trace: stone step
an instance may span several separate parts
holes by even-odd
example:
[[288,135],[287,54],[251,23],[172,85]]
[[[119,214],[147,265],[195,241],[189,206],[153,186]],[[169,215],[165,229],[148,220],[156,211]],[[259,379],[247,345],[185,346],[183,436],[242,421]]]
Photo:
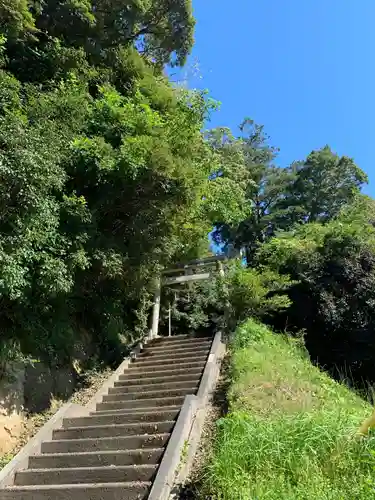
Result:
[[154,360],[150,358],[137,358],[134,362],[129,365],[129,368],[133,368],[137,367],[139,369],[158,367],[162,367],[178,365],[189,366],[200,363],[205,363],[207,359],[207,353],[203,356],[197,356],[185,358],[179,358],[181,357]]
[[118,401],[114,402],[105,402],[97,404],[97,411],[101,411],[121,409],[147,408],[152,407],[159,407],[161,408],[167,406],[182,406],[184,400],[184,396],[178,396],[176,397],[155,398],[149,399],[127,400]]
[[161,390],[165,390],[167,389],[174,390],[187,387],[192,388],[197,388],[199,383],[199,378],[177,381],[176,383],[172,377],[172,381],[156,384],[150,384],[126,385],[122,382],[121,384],[109,389],[108,394],[122,394],[136,392],[138,391],[143,392],[148,392],[154,390],[156,386]]
[[76,427],[97,426],[121,424],[138,423],[144,422],[148,423],[168,421],[175,421],[177,418],[181,407],[176,407],[175,409],[163,411],[159,409],[148,409],[148,411],[121,412],[121,410],[113,412],[107,415],[96,414],[95,411],[91,416],[67,418],[63,420],[63,428]]
[[41,455],[29,457],[29,469],[18,472],[15,477],[15,486],[0,491],[0,500],[146,500],[154,477],[186,395],[196,393],[213,341],[212,337],[194,337],[183,335],[159,338],[149,343],[108,391],[101,403],[97,404],[97,410],[84,417],[64,418],[63,428],[54,430],[52,440],[42,443]]
[[173,363],[169,364],[144,364],[135,362],[129,365],[128,371],[134,375],[136,373],[138,377],[142,373],[149,372],[147,373],[158,372],[163,371],[169,373],[177,369],[181,371],[185,371],[192,369],[200,369],[203,371],[206,361],[206,359],[202,360],[183,363],[180,362],[176,364]]
[[62,429],[53,430],[53,440],[79,439],[92,438],[99,438],[121,436],[127,436],[149,434],[155,434],[170,433],[175,425],[175,421],[168,421],[164,422],[156,422],[152,423],[146,422],[142,423],[118,424],[98,426],[73,427]]
[[173,342],[169,341],[171,342],[166,342],[160,343],[153,345],[144,345],[144,349],[140,352],[149,351],[161,352],[165,350],[169,351],[176,350],[183,350],[185,349],[192,350],[196,348],[205,348],[209,351],[212,345],[212,341],[208,342],[207,341],[203,342],[197,341],[185,341]]
[[162,448],[154,448],[156,449],[113,451],[73,453],[46,454],[31,456],[29,459],[29,468],[33,469],[54,468],[67,468],[117,466],[148,464],[155,464],[159,463],[165,450]]
[[163,406],[162,408],[158,407],[135,408],[129,409],[123,408],[125,409],[101,410],[96,410],[95,412],[91,412],[89,416],[97,416],[108,415],[106,416],[123,414],[132,415],[141,415],[145,414],[149,412],[166,411],[175,411],[180,412],[181,408],[181,404],[177,405]]
[[1,491],[1,500],[126,500],[146,500],[151,486],[151,482],[136,482],[132,483],[118,483],[86,484],[74,485],[70,484],[60,485],[32,486],[12,487]]
[[176,345],[180,344],[187,345],[190,343],[195,343],[212,342],[214,337],[204,337],[182,336],[172,336],[170,337],[160,337],[153,342],[152,346],[158,347],[161,345],[171,344],[172,345]]
[[133,370],[126,370],[123,374],[119,376],[119,381],[114,384],[123,381],[131,381],[132,383],[137,382],[143,379],[154,379],[158,378],[159,380],[162,378],[169,379],[174,376],[177,380],[177,377],[189,375],[197,376],[201,376],[203,371],[203,367],[199,366],[199,367],[186,368],[182,369],[177,368],[169,370],[149,371],[145,370],[143,371],[137,372]]
[[78,439],[58,440],[43,442],[41,446],[42,453],[54,454],[59,453],[70,453],[81,452],[100,451],[113,450],[111,451],[136,449],[157,448],[165,446],[170,436],[169,432],[161,434],[128,436],[115,437]]
[[185,396],[189,394],[195,394],[196,390],[196,385],[174,389],[168,390],[169,389],[154,390],[143,392],[140,390],[136,392],[125,392],[105,395],[103,398],[103,402],[122,401],[134,401],[140,399],[152,399],[159,398],[172,397]]
[[146,360],[159,361],[168,360],[176,358],[185,359],[191,359],[197,357],[203,356],[207,357],[210,350],[203,348],[204,349],[197,348],[192,350],[176,350],[156,352],[153,350],[142,352],[136,359],[140,361]]
[[162,376],[158,376],[146,378],[147,377],[133,378],[127,378],[118,380],[114,382],[114,387],[130,387],[128,388],[136,387],[139,385],[150,385],[169,384],[174,382],[183,383],[187,381],[193,380],[199,383],[202,373],[200,369],[192,373],[188,373],[184,372],[178,375]]
[[178,339],[189,339],[194,338],[193,336],[186,334],[178,334],[180,335],[168,336],[161,335],[151,341],[154,343],[159,343],[165,340]]
[[194,343],[190,343],[185,345],[180,346],[176,346],[169,344],[151,346],[153,345],[146,345],[141,353],[147,352],[162,353],[169,352],[173,353],[178,352],[184,353],[184,352],[193,350],[198,349],[204,349],[209,351],[213,341],[205,342],[199,342]]
[[95,467],[77,468],[47,469],[31,469],[19,472],[15,475],[15,486],[36,485],[80,484],[105,483],[148,481],[152,481],[157,469],[157,465],[138,465],[136,466]]
[[158,356],[141,356],[136,358],[132,365],[137,364],[144,364],[148,363],[159,364],[172,364],[187,363],[195,361],[206,360],[208,356],[208,351],[200,351],[192,354],[184,355],[179,354],[173,355],[174,354],[168,355]]

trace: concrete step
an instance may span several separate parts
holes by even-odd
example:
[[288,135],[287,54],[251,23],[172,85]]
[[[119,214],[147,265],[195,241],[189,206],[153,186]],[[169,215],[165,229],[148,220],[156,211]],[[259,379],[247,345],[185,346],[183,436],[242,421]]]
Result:
[[203,356],[207,357],[209,353],[209,350],[205,348],[201,349],[199,348],[189,350],[176,350],[156,352],[154,350],[146,351],[142,353],[137,358],[137,360],[150,360],[154,361],[163,360],[167,360],[175,358],[185,359],[185,358],[189,359],[197,357]]
[[182,405],[184,400],[184,396],[179,396],[177,397],[154,398],[150,399],[127,400],[112,402],[105,402],[97,404],[96,411],[114,410],[119,409],[126,409],[143,408],[156,407],[175,406]]
[[154,449],[138,450],[112,451],[73,453],[47,454],[32,456],[29,459],[29,469],[60,468],[67,468],[117,466],[148,464],[158,464],[160,461],[164,452],[164,448],[156,448]]
[[160,354],[165,353],[172,353],[179,352],[183,353],[187,351],[191,351],[197,349],[197,350],[202,349],[209,351],[212,344],[212,340],[208,342],[202,342],[190,343],[185,345],[177,346],[169,344],[161,345],[150,346],[146,345],[141,353],[151,352]]
[[14,487],[0,491],[0,500],[146,500],[154,477],[186,395],[196,393],[212,343],[212,337],[197,338],[185,335],[158,339],[150,343],[119,378],[97,406],[97,410],[86,416],[63,419],[63,428],[54,430],[52,440],[42,443],[41,455],[29,457],[29,469],[16,473]]
[[149,412],[166,411],[175,411],[180,412],[181,408],[181,404],[177,405],[163,406],[162,408],[158,407],[135,408],[129,409],[123,408],[125,409],[101,410],[96,410],[95,412],[91,412],[89,416],[100,416],[107,415],[105,416],[125,414],[137,416],[138,415],[140,416]]
[[58,440],[49,441],[42,443],[41,449],[42,453],[54,454],[59,453],[72,453],[79,452],[102,451],[111,450],[113,451],[122,450],[156,448],[163,447],[167,442],[170,436],[169,432],[161,434],[129,436],[97,438]]
[[191,366],[193,364],[201,363],[205,363],[207,359],[207,355],[202,356],[198,356],[185,358],[167,358],[159,360],[160,359],[154,360],[150,358],[137,358],[134,362],[129,365],[129,368],[138,367],[138,369],[144,369],[145,367],[149,368],[169,366],[180,365],[186,366],[187,365]]
[[148,423],[168,421],[175,421],[180,411],[180,406],[175,409],[163,411],[159,409],[150,409],[147,411],[138,411],[127,413],[129,412],[124,413],[120,411],[115,411],[107,415],[103,415],[95,413],[86,417],[77,417],[64,419],[62,428],[94,426],[103,426],[108,425],[138,423],[144,422]]
[[147,422],[141,423],[121,424],[117,424],[101,426],[96,426],[74,427],[59,429],[53,431],[53,440],[79,439],[92,438],[99,438],[121,436],[127,436],[149,434],[155,434],[170,433],[175,425],[175,421],[167,421],[165,422],[157,422],[151,423]]
[[114,383],[114,387],[130,387],[128,388],[136,387],[140,385],[157,385],[165,383],[165,384],[174,383],[172,382],[184,383],[187,381],[193,380],[199,383],[203,371],[199,369],[199,370],[192,373],[184,374],[176,375],[164,376],[158,376],[146,378],[146,377],[120,379]]
[[126,370],[123,375],[119,375],[119,381],[114,384],[123,381],[128,381],[134,383],[138,383],[138,381],[145,379],[154,379],[154,381],[157,377],[160,381],[161,378],[169,379],[171,378],[189,375],[197,376],[201,376],[203,371],[203,367],[199,366],[199,367],[186,368],[182,369],[177,368],[168,370],[148,371],[146,370],[142,371]]
[[153,346],[146,345],[141,352],[146,352],[150,351],[157,352],[172,351],[181,350],[207,349],[208,352],[211,348],[212,342],[193,342],[169,342],[157,344]]
[[148,363],[169,364],[187,363],[193,361],[202,360],[206,360],[208,356],[208,351],[200,351],[192,354],[184,355],[178,354],[158,355],[154,356],[150,355],[137,357],[133,363],[142,363],[140,364]]
[[150,482],[136,482],[132,483],[119,483],[83,484],[77,485],[67,484],[63,485],[27,486],[7,488],[1,491],[1,500],[144,500],[147,498],[151,484]]
[[47,469],[31,469],[16,473],[15,479],[15,486],[37,485],[79,484],[129,482],[144,481],[151,481],[156,473],[157,465],[138,465],[136,466],[97,467],[77,468]]
[[152,346],[159,347],[159,346],[168,344],[173,345],[179,345],[177,344],[187,345],[190,343],[195,343],[212,342],[214,337],[204,337],[198,338],[200,337],[184,336],[173,336],[171,337],[163,337],[156,339]]
[[165,390],[168,389],[173,390],[186,387],[193,388],[197,389],[199,382],[199,378],[184,380],[175,382],[173,378],[168,382],[164,382],[156,384],[149,384],[127,385],[122,382],[121,384],[109,389],[108,394],[122,394],[136,392],[136,391],[145,392],[155,390],[156,387],[161,390]]
[[151,341],[155,344],[165,340],[176,339],[187,339],[194,338],[190,335],[186,334],[178,334],[180,335],[168,336],[161,335]]
[[128,371],[139,376],[139,374],[147,372],[150,373],[163,371],[168,372],[175,371],[178,366],[178,370],[183,371],[193,369],[199,369],[203,370],[206,361],[205,359],[198,361],[173,363],[168,364],[164,363],[160,364],[146,363],[148,364],[135,362],[129,365]]
[[155,390],[147,391],[127,392],[118,393],[105,395],[103,398],[103,402],[120,401],[128,401],[142,399],[151,399],[169,397],[184,396],[190,394],[195,394],[196,390],[196,385],[191,386],[187,386],[180,388],[168,390],[168,389]]

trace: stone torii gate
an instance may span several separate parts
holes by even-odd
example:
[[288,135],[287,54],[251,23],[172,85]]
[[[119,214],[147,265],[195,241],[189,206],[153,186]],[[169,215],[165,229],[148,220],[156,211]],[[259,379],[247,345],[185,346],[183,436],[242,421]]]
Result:
[[[162,272],[161,276],[158,278],[155,291],[152,318],[152,326],[149,333],[149,340],[155,339],[158,335],[160,309],[160,304],[162,287],[175,285],[179,285],[195,281],[210,279],[213,273],[218,273],[223,276],[224,272],[223,262],[229,259],[226,255],[218,255],[216,256],[193,260],[186,263],[182,263],[176,264],[174,268],[168,269]],[[171,329],[169,317],[169,336]],[[199,270],[203,272],[195,272]]]

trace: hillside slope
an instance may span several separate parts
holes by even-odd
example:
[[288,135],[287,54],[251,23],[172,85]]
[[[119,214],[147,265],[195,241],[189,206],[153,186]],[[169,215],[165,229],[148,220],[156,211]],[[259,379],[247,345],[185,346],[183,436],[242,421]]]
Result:
[[267,328],[252,321],[248,322],[238,329],[232,346],[231,383],[228,394],[230,413],[217,422],[217,434],[211,460],[208,466],[203,497],[237,500],[302,500],[375,499],[375,438],[359,438],[354,435],[360,424],[371,412],[371,407],[343,385],[338,384],[311,364],[296,342],[270,332]]

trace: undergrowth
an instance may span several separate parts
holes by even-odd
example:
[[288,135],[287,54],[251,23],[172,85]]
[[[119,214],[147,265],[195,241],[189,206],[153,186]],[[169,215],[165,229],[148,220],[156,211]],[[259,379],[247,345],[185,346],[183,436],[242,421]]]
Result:
[[355,433],[359,425],[371,412],[372,407],[344,386],[339,384],[312,365],[298,342],[270,332],[267,328],[251,320],[239,328],[232,343],[231,384],[228,394],[229,414],[217,422],[217,435],[209,462],[205,472],[204,484],[200,497],[224,500],[334,500],[345,499],[356,500],[375,499],[375,438],[371,437],[358,439]]

